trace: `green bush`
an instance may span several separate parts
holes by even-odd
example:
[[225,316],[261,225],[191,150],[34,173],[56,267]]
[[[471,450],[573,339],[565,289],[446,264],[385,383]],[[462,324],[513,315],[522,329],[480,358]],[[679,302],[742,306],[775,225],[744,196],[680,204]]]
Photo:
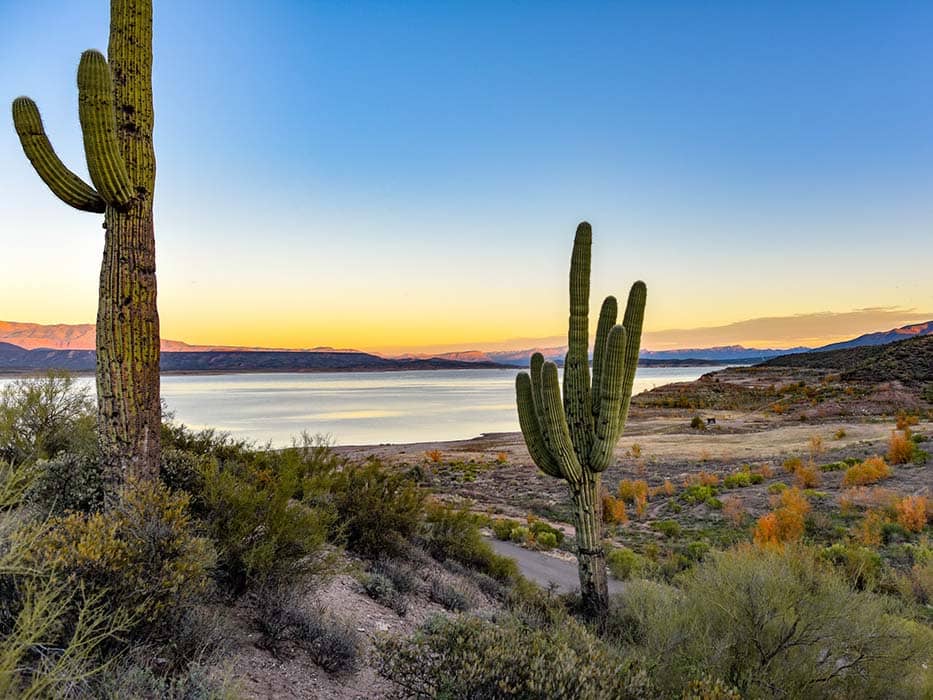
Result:
[[446,609],[450,611],[460,612],[468,610],[472,607],[471,602],[465,594],[449,583],[438,579],[434,579],[429,590],[429,597],[432,601],[441,605]]
[[712,486],[708,485],[693,484],[682,491],[680,497],[683,501],[689,504],[701,503],[706,502],[718,494],[718,489]]
[[554,539],[555,546],[561,544],[564,539],[564,534],[560,529],[556,528],[541,520],[535,519],[529,523],[529,529],[534,536],[536,540],[540,542],[540,536],[543,534],[551,535]]
[[26,500],[38,506],[45,514],[60,515],[68,511],[90,512],[98,510],[103,505],[104,487],[100,462],[96,455],[61,453],[50,459],[39,461],[35,466],[33,483],[25,495]]
[[491,528],[495,536],[498,540],[506,541],[510,539],[511,533],[514,528],[519,526],[518,522],[513,520],[502,518],[495,518],[491,524]]
[[50,572],[53,579],[101,598],[114,612],[125,611],[133,620],[135,628],[161,638],[172,633],[171,627],[182,612],[200,599],[208,589],[210,571],[216,556],[210,541],[195,535],[188,512],[188,495],[172,494],[160,483],[130,482],[119,506],[107,512],[89,514],[73,513],[60,518],[52,518],[42,525],[39,536],[32,542],[28,559],[37,569]]
[[723,481],[724,486],[727,488],[743,488],[751,485],[751,473],[747,471],[739,471],[726,476]]
[[852,544],[835,543],[821,550],[821,556],[836,566],[843,574],[852,587],[861,590],[869,590],[874,589],[879,581],[883,571],[883,561],[879,553],[869,548]]
[[0,392],[0,460],[13,463],[29,462],[53,457],[62,452],[93,453],[96,445],[95,422],[95,404],[87,388],[80,385],[68,373],[50,372],[43,376],[20,379],[5,385]]
[[697,430],[706,430],[706,424],[700,416],[695,416],[691,419],[690,426],[691,428]]
[[510,534],[510,541],[521,544],[527,541],[530,536],[530,530],[524,526],[518,526],[513,528]]
[[362,582],[363,587],[368,596],[377,602],[393,610],[400,616],[404,616],[408,609],[408,601],[404,594],[399,591],[389,577],[377,572],[373,572],[364,578]]
[[339,539],[350,549],[368,557],[387,553],[398,554],[404,552],[408,542],[418,532],[424,509],[425,493],[407,474],[384,467],[377,461],[369,461],[362,465],[348,464],[338,471],[315,476],[305,482],[305,499],[314,504],[331,508],[336,515],[335,522]]
[[828,472],[843,471],[847,469],[850,465],[843,461],[839,461],[820,465],[820,470],[824,472]]
[[496,554],[487,541],[483,538],[479,528],[477,516],[465,510],[454,509],[442,504],[432,504],[427,508],[422,538],[425,549],[437,560],[442,562],[450,559],[487,574],[500,581],[507,581],[516,578],[518,574],[517,566],[512,559]]
[[202,468],[203,489],[198,510],[206,530],[219,549],[218,578],[225,588],[237,595],[252,586],[265,586],[287,580],[297,580],[319,571],[322,550],[332,521],[332,515],[320,508],[314,508],[291,498],[298,488],[298,476],[290,469],[268,473],[262,481],[251,483],[230,470],[221,470],[216,461],[211,461]]
[[558,543],[556,536],[550,532],[542,532],[536,536],[536,543],[539,548],[545,550],[550,550],[556,547]]
[[624,547],[610,550],[607,555],[607,566],[613,577],[619,580],[627,580],[633,577],[644,575],[648,567],[648,563],[645,558],[630,549]]
[[430,620],[411,638],[385,636],[377,640],[376,665],[379,672],[397,685],[397,697],[466,698],[473,700],[492,700],[502,698],[522,698],[528,700],[550,700],[554,698],[589,700],[639,698],[651,696],[644,674],[610,646],[601,642],[575,621],[567,619],[559,626],[530,630],[518,620],[507,617],[492,623],[473,617],[461,616],[452,619],[436,618]]
[[653,526],[656,530],[668,538],[673,538],[678,537],[681,533],[681,527],[679,523],[673,520],[656,521]]
[[889,614],[886,602],[870,593],[854,591],[809,550],[787,546],[784,550],[744,546],[715,556],[696,566],[684,581],[682,593],[671,593],[665,605],[657,604],[657,595],[647,601],[633,597],[631,584],[622,591],[621,609],[631,618],[642,620],[634,639],[638,653],[657,662],[651,675],[665,695],[679,695],[700,670],[737,688],[746,697],[772,697],[777,687],[786,697],[919,697],[923,663],[929,663],[931,631]]

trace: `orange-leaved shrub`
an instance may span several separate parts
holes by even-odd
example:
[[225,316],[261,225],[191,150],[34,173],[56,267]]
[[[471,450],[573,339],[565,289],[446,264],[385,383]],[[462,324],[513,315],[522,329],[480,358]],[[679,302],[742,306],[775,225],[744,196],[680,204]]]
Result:
[[629,519],[627,513],[625,503],[622,499],[618,499],[605,492],[602,497],[602,508],[603,522],[610,524],[622,524],[627,523]]
[[928,500],[925,496],[921,495],[905,496],[895,504],[895,508],[897,515],[897,522],[908,531],[920,533],[926,525],[930,512]]
[[873,456],[868,458],[861,463],[850,467],[845,473],[843,480],[843,486],[860,486],[873,484],[890,476],[890,468],[883,458],[879,456]]
[[794,475],[797,485],[803,488],[813,488],[817,486],[821,483],[821,477],[819,471],[812,462],[807,465],[802,465],[794,470]]
[[915,444],[912,439],[909,428],[905,428],[901,431],[895,430],[891,432],[888,447],[887,459],[892,465],[905,464],[910,463],[913,459],[916,448]]
[[757,521],[753,536],[756,544],[763,545],[778,545],[799,539],[804,531],[806,514],[810,511],[810,505],[806,498],[798,488],[793,487],[783,491],[772,499],[773,511],[763,516]]

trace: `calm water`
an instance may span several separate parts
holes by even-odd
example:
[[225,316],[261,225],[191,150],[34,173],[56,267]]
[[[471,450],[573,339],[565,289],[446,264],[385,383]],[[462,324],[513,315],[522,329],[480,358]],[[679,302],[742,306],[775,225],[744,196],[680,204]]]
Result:
[[[162,376],[162,396],[177,420],[193,428],[213,427],[239,437],[286,446],[301,430],[330,436],[334,443],[343,445],[415,442],[464,439],[487,433],[519,430],[514,400],[514,379],[518,369],[314,374],[246,374]],[[715,368],[709,367],[682,367],[674,368],[639,368],[635,383],[635,393],[671,382],[690,381]],[[93,389],[93,378],[84,376],[81,380]],[[0,385],[10,380],[0,378]]]

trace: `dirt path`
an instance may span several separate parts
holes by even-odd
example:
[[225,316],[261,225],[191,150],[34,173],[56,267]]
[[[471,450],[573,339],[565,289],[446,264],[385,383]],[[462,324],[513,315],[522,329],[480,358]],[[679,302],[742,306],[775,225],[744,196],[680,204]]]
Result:
[[[554,584],[558,592],[563,593],[579,590],[579,581],[577,568],[574,563],[541,553],[529,550],[509,542],[493,539],[488,541],[498,554],[509,557],[516,561],[522,574],[530,580],[544,587]],[[619,592],[622,588],[622,583],[613,579],[609,579],[609,593]]]

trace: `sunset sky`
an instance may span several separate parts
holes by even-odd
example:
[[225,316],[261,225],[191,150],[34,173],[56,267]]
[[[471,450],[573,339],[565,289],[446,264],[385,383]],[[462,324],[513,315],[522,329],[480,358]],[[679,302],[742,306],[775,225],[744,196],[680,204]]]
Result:
[[[583,218],[594,225],[593,304],[643,278],[650,288],[644,348],[738,344],[762,347],[814,345],[933,318],[933,8],[930,2],[361,2],[161,0],[155,4],[156,228],[162,336],[196,343],[302,347],[323,345],[385,351],[514,347],[556,341],[566,332],[567,271],[574,226]],[[92,323],[102,245],[101,216],[73,211],[50,195],[21,153],[8,108],[0,129],[0,320],[48,323]],[[53,144],[69,168],[86,174],[77,116],[76,64],[82,49],[106,49],[109,3],[104,0],[0,0],[0,99],[7,103],[22,93],[37,99]]]

